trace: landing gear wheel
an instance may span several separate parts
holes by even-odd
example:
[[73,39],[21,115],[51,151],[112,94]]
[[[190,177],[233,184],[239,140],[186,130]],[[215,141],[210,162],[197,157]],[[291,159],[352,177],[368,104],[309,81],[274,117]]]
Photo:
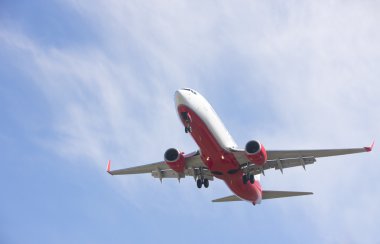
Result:
[[207,188],[209,187],[209,180],[208,179],[204,179],[203,182],[204,187]]
[[249,175],[249,180],[251,184],[254,184],[255,180],[254,175],[252,174]]
[[202,181],[203,180],[199,179],[197,181],[197,187],[200,188],[202,187]]
[[247,184],[248,180],[247,174],[246,176],[245,173],[242,177],[243,184]]
[[192,132],[192,128],[190,126],[186,126],[185,129],[185,133],[189,133],[190,132],[191,133]]

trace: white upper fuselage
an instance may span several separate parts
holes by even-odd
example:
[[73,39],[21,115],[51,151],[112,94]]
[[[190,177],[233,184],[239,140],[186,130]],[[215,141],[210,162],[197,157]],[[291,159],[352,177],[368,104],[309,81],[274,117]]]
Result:
[[201,94],[191,89],[185,88],[186,89],[177,90],[175,94],[175,104],[177,109],[179,105],[184,105],[192,110],[201,118],[217,141],[220,147],[225,149],[232,148],[237,148],[237,145],[210,104],[208,102]]

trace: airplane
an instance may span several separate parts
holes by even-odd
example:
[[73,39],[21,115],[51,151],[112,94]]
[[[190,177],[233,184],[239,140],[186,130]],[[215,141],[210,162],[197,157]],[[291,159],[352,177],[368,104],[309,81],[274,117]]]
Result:
[[248,201],[254,205],[259,204],[263,200],[314,194],[310,192],[280,191],[263,190],[260,181],[260,174],[265,175],[265,171],[271,169],[280,170],[282,174],[284,169],[298,166],[303,168],[307,165],[315,163],[317,158],[373,151],[374,141],[371,146],[358,148],[305,150],[266,150],[263,144],[256,140],[248,141],[244,149],[239,148],[208,101],[198,92],[188,87],[175,91],[175,106],[180,119],[184,126],[186,133],[190,134],[200,149],[187,155],[176,148],[169,148],[164,154],[164,160],[159,162],[123,169],[111,170],[111,161],[109,160],[107,166],[107,172],[112,175],[138,174],[149,173],[155,178],[162,180],[168,178],[181,179],[187,176],[193,177],[198,188],[209,188],[209,181],[216,179],[223,180],[228,187],[234,194],[229,196],[213,200],[214,202]]

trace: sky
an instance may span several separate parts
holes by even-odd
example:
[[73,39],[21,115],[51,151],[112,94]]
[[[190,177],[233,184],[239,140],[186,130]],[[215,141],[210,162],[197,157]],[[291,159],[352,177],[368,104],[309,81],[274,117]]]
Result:
[[312,191],[315,195],[267,201],[255,206],[244,202],[213,204],[210,200],[232,194],[221,181],[212,181],[208,189],[198,189],[193,179],[159,181],[149,175],[111,176],[105,172],[107,160],[112,159],[114,169],[161,161],[166,148],[175,147],[185,152],[195,151],[198,147],[183,130],[174,108],[174,91],[183,87],[192,87],[208,99],[240,147],[250,140],[257,139],[268,149],[295,149],[363,147],[380,138],[380,31],[380,2],[372,0],[272,1],[158,1],[84,0],[20,1],[2,0],[0,6],[0,156],[1,160],[0,243],[232,243],[252,242],[313,243],[379,243],[380,218],[379,149],[375,147],[373,153],[320,159],[304,171],[301,167],[285,170],[283,175],[276,171],[269,171],[262,178],[263,189],[272,190]]

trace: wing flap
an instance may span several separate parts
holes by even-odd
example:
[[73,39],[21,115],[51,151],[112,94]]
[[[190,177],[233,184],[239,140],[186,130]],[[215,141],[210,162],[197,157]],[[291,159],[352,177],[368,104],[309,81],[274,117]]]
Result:
[[313,157],[306,157],[302,158],[284,159],[272,160],[268,160],[266,164],[262,166],[259,166],[254,164],[250,164],[248,167],[247,171],[252,173],[256,175],[256,174],[260,174],[264,172],[266,170],[274,168],[276,170],[281,170],[281,171],[286,168],[301,166],[306,167],[304,166],[312,164],[317,160]]
[[[194,176],[199,175],[199,169],[198,169],[190,168],[192,169],[187,169],[183,172],[185,173],[178,173],[175,171],[170,169],[166,170],[156,170],[151,172],[152,176],[155,178],[163,179],[166,178],[184,178],[187,176],[191,176],[196,177]],[[213,181],[213,176],[209,170],[205,169],[203,169],[203,175],[204,179],[209,179],[207,180]]]
[[328,149],[306,150],[267,150],[268,160],[272,160],[280,158],[289,158],[310,157],[316,157],[314,158],[322,157],[326,157],[343,155],[359,153],[366,152],[369,150],[365,147],[362,148],[358,148],[338,149]]
[[149,164],[139,166],[116,170],[108,171],[111,175],[116,175],[133,174],[150,173],[155,170],[159,169],[164,170],[169,169],[168,165],[164,162],[160,162]]

